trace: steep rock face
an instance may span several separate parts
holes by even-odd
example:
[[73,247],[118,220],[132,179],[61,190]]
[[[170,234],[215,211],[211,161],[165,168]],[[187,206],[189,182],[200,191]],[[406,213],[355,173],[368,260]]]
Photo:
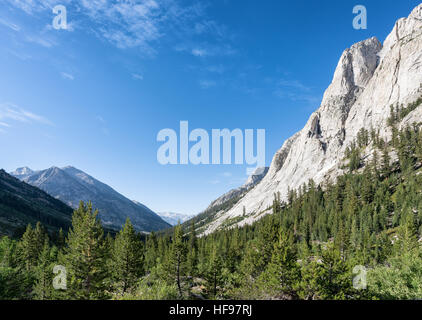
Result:
[[[289,189],[296,189],[311,179],[319,183],[329,178],[333,178],[343,173],[340,167],[346,147],[356,138],[358,131],[362,128],[369,130],[373,128],[380,129],[380,136],[389,138],[390,134],[387,124],[387,119],[390,113],[390,105],[405,104],[415,101],[422,93],[422,4],[413,10],[409,17],[398,20],[393,30],[382,45],[377,39],[373,38],[360,42],[345,50],[340,59],[331,84],[324,95],[320,108],[310,116],[309,120],[303,129],[285,142],[281,149],[275,154],[269,172],[261,182],[249,192],[233,207],[208,225],[205,234],[215,231],[226,220],[241,216],[245,207],[248,217],[238,224],[252,223],[266,213],[273,200],[273,195],[278,192],[284,200]],[[422,108],[418,107],[403,120],[402,124],[422,121]]]

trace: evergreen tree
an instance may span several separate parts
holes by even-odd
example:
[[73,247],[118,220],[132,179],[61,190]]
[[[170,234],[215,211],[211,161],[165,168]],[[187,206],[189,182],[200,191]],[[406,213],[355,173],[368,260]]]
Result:
[[384,179],[386,177],[390,174],[391,171],[391,168],[390,163],[391,159],[389,154],[388,145],[386,142],[385,145],[383,149],[382,158],[381,173]]
[[190,227],[189,237],[188,248],[187,265],[189,274],[192,276],[196,275],[197,271],[198,257],[198,242],[195,229],[194,221],[192,220]]
[[351,280],[351,275],[347,265],[341,257],[340,253],[334,246],[330,245],[322,252],[321,263],[317,265],[317,271],[318,295],[323,299],[345,299],[348,294],[351,290],[352,283]]
[[53,271],[52,260],[50,254],[50,250],[49,241],[46,237],[43,248],[40,254],[39,259],[38,265],[36,269],[36,274],[35,278],[36,278],[35,284],[33,290],[34,297],[38,300],[47,300],[51,298],[52,294],[52,287]]
[[67,269],[68,297],[72,299],[101,299],[106,297],[105,290],[105,278],[107,277],[106,258],[106,253],[104,249],[104,232],[100,222],[97,218],[98,211],[93,212],[92,205],[90,202],[86,205],[82,201],[78,209],[74,211],[72,218],[72,226],[68,234],[66,253],[64,257]]
[[217,296],[217,289],[221,282],[222,278],[222,267],[223,265],[220,253],[221,249],[216,247],[215,243],[209,257],[206,271],[205,276],[205,280],[206,278],[208,284],[208,288],[215,300]]
[[409,212],[405,217],[402,225],[399,229],[398,240],[395,244],[397,255],[405,252],[411,252],[415,250],[418,246],[418,242],[417,229],[415,222],[414,216],[412,212]]
[[279,231],[279,239],[274,246],[274,248],[271,260],[263,276],[264,283],[270,288],[274,290],[276,294],[283,297],[296,298],[298,289],[300,270],[299,266],[297,263],[297,254],[294,246],[293,237],[291,232],[287,232]]
[[184,298],[183,283],[186,272],[186,263],[187,249],[186,245],[183,240],[182,228],[180,224],[174,227],[174,232],[170,249],[169,256],[167,260],[166,265],[167,276],[170,282],[174,283],[175,282],[178,288],[179,298]]
[[20,256],[21,264],[26,266],[25,267],[28,272],[36,265],[38,257],[37,246],[36,246],[34,230],[30,224],[28,224],[27,228],[20,241],[18,245],[19,247]]
[[48,236],[44,228],[41,224],[40,222],[37,222],[35,227],[33,236],[34,236],[33,240],[34,242],[34,246],[36,254],[37,260],[39,255],[43,249],[45,242],[46,239],[48,239]]
[[58,233],[57,240],[57,247],[60,249],[64,248],[65,244],[65,236],[62,228],[61,227]]
[[151,232],[151,234],[147,237],[146,241],[145,256],[144,263],[145,261],[145,269],[149,271],[150,270],[157,264],[157,260],[159,256],[158,244],[158,240],[156,235],[155,232]]
[[422,129],[419,129],[418,134],[416,145],[416,156],[419,162],[421,163],[422,161]]
[[122,293],[125,294],[127,290],[133,288],[143,271],[143,264],[142,245],[138,238],[129,218],[128,217],[123,228],[116,237],[112,253],[111,266],[111,272],[114,280],[118,287],[122,287]]

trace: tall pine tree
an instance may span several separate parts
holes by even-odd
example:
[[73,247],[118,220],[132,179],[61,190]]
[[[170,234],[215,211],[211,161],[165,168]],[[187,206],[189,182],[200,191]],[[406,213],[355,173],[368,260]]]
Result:
[[81,202],[78,209],[74,211],[72,219],[72,226],[68,234],[66,253],[64,258],[67,270],[67,278],[68,288],[67,292],[68,298],[75,299],[101,299],[106,297],[105,290],[105,278],[107,277],[106,258],[106,254],[104,244],[104,232],[100,222],[97,218],[98,211],[93,212],[92,203],[85,204]]
[[128,218],[123,228],[115,238],[111,262],[111,272],[116,285],[121,288],[123,294],[127,292],[129,289],[133,288],[143,271],[143,255],[142,244],[139,239],[129,218]]

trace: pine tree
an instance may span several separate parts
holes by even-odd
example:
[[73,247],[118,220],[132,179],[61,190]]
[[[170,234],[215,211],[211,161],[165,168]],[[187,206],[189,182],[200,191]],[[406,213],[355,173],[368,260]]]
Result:
[[182,228],[180,224],[174,227],[174,232],[170,249],[169,256],[166,263],[167,276],[170,282],[174,283],[175,282],[177,286],[180,300],[184,298],[183,282],[186,272],[186,262],[187,250],[186,245],[183,240]]
[[334,246],[330,245],[322,252],[321,262],[318,266],[318,277],[317,281],[318,285],[318,293],[322,299],[345,299],[351,288],[351,277],[349,273],[347,265],[341,257],[340,253]]
[[61,249],[65,246],[65,236],[62,228],[60,228],[57,238],[57,246],[60,250]]
[[205,275],[205,279],[207,280],[209,291],[211,291],[214,298],[214,300],[217,296],[217,289],[221,282],[222,278],[222,269],[223,265],[222,260],[220,253],[220,249],[214,244],[209,257],[206,271]]
[[401,254],[405,252],[411,252],[418,247],[418,243],[417,230],[414,217],[412,212],[409,212],[405,217],[402,225],[399,230],[398,240],[396,243],[396,249],[397,254]]
[[391,159],[389,154],[388,145],[386,142],[385,145],[383,149],[382,158],[381,173],[383,177],[384,178],[388,177],[391,172],[390,159]]
[[35,299],[40,300],[47,300],[51,298],[52,292],[52,282],[53,268],[51,264],[52,260],[50,254],[50,250],[49,241],[46,237],[41,253],[40,253],[38,265],[36,269],[36,277],[35,275],[36,280],[33,288],[33,292]]
[[267,268],[262,277],[264,281],[270,288],[276,292],[276,294],[285,297],[296,298],[299,282],[300,269],[297,263],[297,254],[294,246],[293,237],[291,232],[284,232],[280,230],[279,235],[279,239],[274,246],[274,248],[271,260]]
[[240,266],[239,270],[242,274],[242,275],[246,280],[250,280],[252,281],[260,275],[263,271],[265,266],[264,266],[263,262],[261,249],[259,243],[256,239],[252,239],[248,244],[245,249]]
[[21,264],[25,265],[26,270],[29,271],[36,265],[38,256],[35,240],[34,230],[30,224],[28,224],[27,228],[20,241],[18,245],[20,254],[20,258]]
[[155,232],[151,232],[151,234],[147,237],[146,241],[145,256],[144,263],[145,261],[145,269],[147,270],[151,270],[157,263],[157,258],[159,257],[158,246],[158,240],[156,235]]
[[74,211],[72,218],[72,226],[68,233],[66,253],[64,257],[67,269],[68,288],[67,293],[69,298],[74,299],[101,299],[106,297],[104,280],[107,276],[106,259],[106,254],[104,248],[104,232],[100,222],[97,218],[98,211],[93,212],[92,205],[90,202],[86,205],[81,201],[78,209]]
[[16,267],[18,263],[17,259],[16,246],[16,241],[11,240],[10,238],[6,236],[7,237],[0,238],[0,268]]
[[188,245],[188,252],[187,261],[188,271],[191,276],[192,276],[196,275],[197,271],[198,257],[198,240],[196,234],[195,228],[194,221],[192,220],[190,228],[189,238]]
[[422,161],[422,129],[419,129],[418,134],[417,142],[416,147],[416,156],[419,162],[421,163]]
[[116,284],[122,288],[122,294],[126,293],[129,289],[133,288],[143,271],[143,264],[142,245],[138,238],[129,218],[128,217],[123,228],[116,237],[112,253],[111,266],[111,273]]
[[379,176],[378,163],[378,153],[376,149],[373,153],[373,157],[372,161],[371,168],[372,173],[376,180],[379,180]]
[[33,242],[34,240],[34,245],[37,257],[38,259],[38,256],[41,252],[43,249],[45,242],[45,241],[48,237],[46,232],[44,228],[39,221],[38,223],[37,221],[34,231],[34,237]]

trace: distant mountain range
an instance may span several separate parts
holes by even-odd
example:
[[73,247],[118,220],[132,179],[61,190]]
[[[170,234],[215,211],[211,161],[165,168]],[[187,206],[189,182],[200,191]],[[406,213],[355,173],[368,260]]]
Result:
[[92,201],[93,207],[99,210],[99,216],[104,226],[113,229],[120,229],[124,224],[127,217],[129,217],[136,230],[149,232],[168,228],[172,226],[144,205],[140,203],[128,199],[107,185],[99,181],[82,171],[73,167],[69,166],[62,168],[54,167],[44,170],[34,171],[27,167],[20,168],[11,173],[11,175],[31,185],[43,190],[53,197],[63,202],[73,208],[78,208],[80,200],[85,202]]
[[4,170],[0,170],[0,235],[7,235],[12,236],[25,228],[28,223],[35,225],[39,220],[49,231],[56,231],[61,228],[67,231],[71,224],[71,218],[73,209],[62,202],[54,198],[45,192],[39,189],[21,181],[5,172]]
[[173,226],[177,225],[179,222],[182,223],[193,217],[191,216],[190,216],[178,213],[168,212],[161,212],[157,213],[161,218]]

